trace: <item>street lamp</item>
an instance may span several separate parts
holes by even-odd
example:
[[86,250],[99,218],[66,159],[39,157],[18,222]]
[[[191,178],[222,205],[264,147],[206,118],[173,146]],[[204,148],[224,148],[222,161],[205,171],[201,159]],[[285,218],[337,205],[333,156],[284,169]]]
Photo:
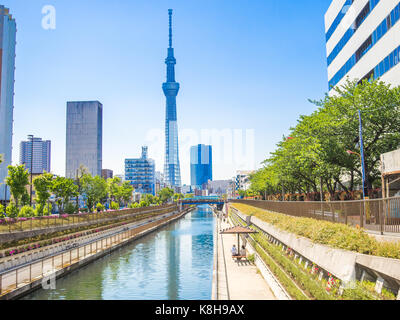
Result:
[[33,193],[32,189],[32,185],[33,167],[33,142],[34,136],[32,135],[28,135],[29,140],[30,138],[31,144],[31,156],[30,173],[30,206],[32,206],[32,193]]

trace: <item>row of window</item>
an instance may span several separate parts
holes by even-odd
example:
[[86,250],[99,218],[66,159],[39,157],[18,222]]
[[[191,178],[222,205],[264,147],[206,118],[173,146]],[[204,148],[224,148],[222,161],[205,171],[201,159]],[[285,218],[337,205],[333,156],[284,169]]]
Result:
[[400,17],[400,3],[398,3],[396,7],[390,13],[367,39],[356,52],[350,58],[345,64],[333,77],[329,82],[329,90],[336,86],[341,80],[353,67],[390,29],[392,27],[399,21]]
[[331,37],[347,12],[350,6],[353,4],[354,0],[346,0],[346,1],[342,8],[333,22],[326,34],[326,42],[328,42]]
[[380,77],[388,71],[399,63],[400,59],[400,47],[398,47],[374,68],[374,78],[376,79]]
[[327,58],[328,66],[329,66],[341,51],[355,33],[371,12],[379,2],[381,0],[370,0],[358,16],[354,22],[346,32]]

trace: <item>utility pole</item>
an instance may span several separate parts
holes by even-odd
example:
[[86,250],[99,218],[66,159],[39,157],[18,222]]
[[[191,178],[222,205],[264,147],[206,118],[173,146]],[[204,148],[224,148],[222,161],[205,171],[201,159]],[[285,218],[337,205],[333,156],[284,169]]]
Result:
[[34,150],[33,146],[33,142],[34,136],[32,135],[28,135],[28,137],[31,141],[31,156],[30,173],[30,206],[32,206],[32,196],[33,192],[32,187],[33,167],[33,150]]
[[360,146],[360,150],[362,171],[363,189],[363,194],[364,200],[369,200],[368,183],[366,180],[365,161],[364,151],[363,134],[362,121],[361,114],[361,110],[358,110],[359,116],[359,126]]

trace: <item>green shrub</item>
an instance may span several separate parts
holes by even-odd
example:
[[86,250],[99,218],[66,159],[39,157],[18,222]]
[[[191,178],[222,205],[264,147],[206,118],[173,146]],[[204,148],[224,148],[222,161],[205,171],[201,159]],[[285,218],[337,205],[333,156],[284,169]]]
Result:
[[14,218],[18,216],[19,211],[17,207],[16,207],[14,203],[12,203],[8,205],[6,209],[6,213],[7,217]]
[[133,209],[138,208],[140,207],[139,203],[135,202],[133,204],[132,202],[129,206],[129,208]]
[[252,254],[248,256],[247,259],[249,262],[254,263],[255,261],[255,256],[256,255]]
[[73,214],[77,213],[78,209],[74,203],[70,202],[69,202],[65,205],[64,212],[68,214]]
[[0,206],[0,219],[5,217],[4,213],[5,213],[4,207],[1,203]]
[[148,205],[149,204],[145,201],[141,201],[139,204],[139,207],[147,207]]
[[119,204],[113,201],[112,200],[110,207],[112,210],[118,210],[120,209]]
[[101,212],[105,211],[105,206],[103,204],[99,203],[96,205],[96,209],[99,211],[103,211]]
[[48,216],[52,214],[52,204],[46,204],[48,205],[44,206],[43,213],[44,216]]
[[35,211],[32,207],[28,206],[23,206],[20,210],[18,214],[18,217],[34,217],[35,215]]

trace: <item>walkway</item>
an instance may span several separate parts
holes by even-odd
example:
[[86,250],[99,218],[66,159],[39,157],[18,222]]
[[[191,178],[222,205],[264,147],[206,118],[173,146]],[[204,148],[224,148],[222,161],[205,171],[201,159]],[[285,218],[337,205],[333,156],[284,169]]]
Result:
[[[221,300],[227,299],[226,292],[223,287],[227,284],[230,300],[276,300],[276,298],[262,276],[257,271],[257,267],[249,263],[242,262],[237,264],[232,258],[231,251],[231,247],[235,244],[237,245],[237,235],[222,235],[218,234],[219,258],[218,269],[218,280],[219,292],[218,299]],[[231,225],[222,221],[217,230],[226,229]]]

